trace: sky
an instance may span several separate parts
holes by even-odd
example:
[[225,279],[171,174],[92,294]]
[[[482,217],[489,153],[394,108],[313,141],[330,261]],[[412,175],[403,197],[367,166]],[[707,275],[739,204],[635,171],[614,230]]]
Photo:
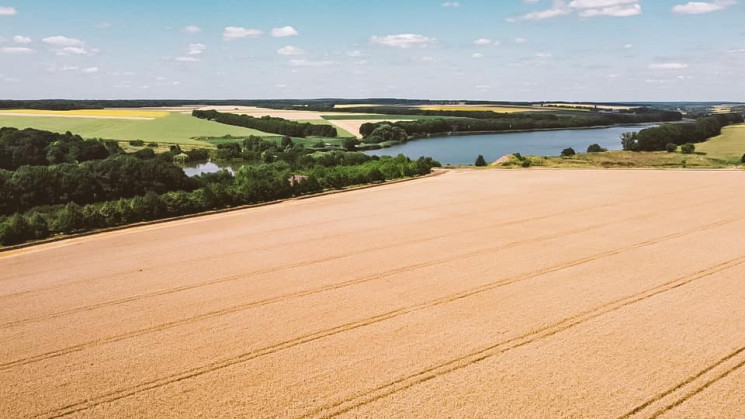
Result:
[[388,97],[420,99],[532,101],[745,101],[745,12],[738,0],[483,0],[214,0],[210,1],[140,0],[0,0],[0,98],[5,99],[169,99],[357,98]]

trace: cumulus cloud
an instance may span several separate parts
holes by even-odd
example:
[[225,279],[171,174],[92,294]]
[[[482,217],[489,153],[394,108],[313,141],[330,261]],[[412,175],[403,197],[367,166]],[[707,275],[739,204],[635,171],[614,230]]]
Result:
[[455,8],[460,7],[461,4],[459,2],[455,1],[447,1],[443,3],[442,2],[441,6],[447,8]]
[[633,48],[633,44],[627,43],[629,44],[626,44],[622,47],[625,49],[629,49]]
[[189,44],[187,55],[200,55],[206,50],[206,46],[204,44],[198,43],[194,43],[196,44]]
[[16,35],[12,38],[13,42],[18,43],[26,44],[31,42],[32,41],[30,37],[28,37],[20,35]]
[[435,42],[435,38],[431,38],[418,34],[396,34],[398,35],[376,36],[372,36],[370,39],[370,43],[393,47],[401,48],[422,47],[426,47]]
[[98,29],[105,29],[109,28],[113,26],[111,23],[107,22],[102,22],[97,24],[94,26]]
[[687,68],[690,66],[686,63],[674,62],[667,62],[665,63],[660,63],[650,64],[649,67],[650,69],[659,70],[678,70]]
[[282,37],[295,36],[299,34],[297,30],[296,30],[291,26],[286,26],[278,28],[273,28],[271,31],[271,35],[274,37]]
[[[642,13],[642,8],[639,0],[573,0],[568,2],[565,0],[554,0],[551,7],[547,9],[531,12],[521,16],[507,19],[511,22],[531,20],[541,20],[575,14],[585,18],[600,16],[623,17],[635,16]],[[538,3],[530,1],[526,3]]]
[[80,46],[84,45],[84,41],[75,38],[71,38],[59,35],[55,36],[46,37],[42,39],[43,42],[53,46],[62,47]]
[[519,38],[515,38],[514,41],[515,44],[523,44],[528,42],[529,41],[525,38],[517,37]]
[[90,74],[97,73],[99,72],[99,68],[97,67],[87,67],[82,70],[83,73]]
[[196,34],[201,32],[201,28],[197,26],[193,25],[191,25],[183,28],[183,31],[192,34]]
[[201,59],[197,57],[191,56],[180,56],[175,58],[175,61],[184,62],[197,62],[201,61]]
[[263,34],[263,31],[256,29],[249,29],[242,27],[234,27],[230,26],[224,28],[223,37],[224,41],[230,41],[248,37],[257,37]]
[[34,51],[30,48],[24,47],[4,47],[0,48],[0,53],[9,54],[24,54],[33,52]]
[[737,0],[718,0],[713,2],[690,2],[681,5],[677,5],[672,8],[672,12],[679,14],[703,14],[722,10],[737,3]]
[[332,61],[311,61],[303,59],[293,59],[289,61],[289,65],[296,67],[319,67],[332,65],[335,63]]
[[16,9],[12,7],[6,6],[0,6],[0,16],[9,16],[16,15],[17,13]]
[[476,45],[483,46],[490,45],[494,42],[490,39],[486,38],[478,38],[480,39],[476,39],[473,43]]
[[483,58],[484,56],[484,54],[480,53],[473,53],[471,57],[477,59]]
[[277,50],[277,54],[285,56],[294,56],[303,55],[304,53],[305,52],[301,49],[293,46],[288,45]]

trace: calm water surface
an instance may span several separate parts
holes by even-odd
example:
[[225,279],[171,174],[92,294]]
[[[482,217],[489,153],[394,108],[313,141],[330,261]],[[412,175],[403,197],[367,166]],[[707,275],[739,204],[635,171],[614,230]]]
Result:
[[621,150],[620,135],[625,132],[636,132],[654,125],[634,125],[603,128],[572,130],[541,131],[529,132],[435,137],[412,141],[385,149],[366,151],[367,155],[392,156],[403,154],[411,158],[422,156],[430,156],[443,164],[460,165],[472,165],[479,154],[483,155],[487,162],[491,162],[507,154],[518,153],[529,155],[558,156],[564,148],[571,147],[578,153],[585,152],[589,145],[595,143],[609,150]]

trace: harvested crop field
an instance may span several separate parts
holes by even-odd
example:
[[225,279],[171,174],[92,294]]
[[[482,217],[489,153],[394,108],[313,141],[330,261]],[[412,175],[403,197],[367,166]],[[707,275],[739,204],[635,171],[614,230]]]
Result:
[[745,221],[741,171],[458,170],[419,180],[89,236],[0,254],[0,417],[165,417],[184,416],[263,417],[267,416],[484,417],[568,416],[601,417],[707,416],[743,417],[745,392]]

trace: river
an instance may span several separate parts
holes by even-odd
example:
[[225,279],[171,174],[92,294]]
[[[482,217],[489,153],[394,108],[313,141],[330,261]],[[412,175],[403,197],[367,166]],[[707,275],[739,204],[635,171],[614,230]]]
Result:
[[571,147],[578,153],[585,152],[589,145],[595,143],[609,150],[621,150],[620,135],[625,132],[636,132],[654,125],[617,126],[606,128],[600,128],[520,132],[493,134],[463,135],[433,137],[416,140],[384,149],[367,151],[367,155],[392,156],[403,154],[411,158],[422,156],[429,156],[445,165],[472,165],[479,154],[483,155],[487,162],[492,162],[507,154],[518,153],[529,155],[558,156],[564,148]]

